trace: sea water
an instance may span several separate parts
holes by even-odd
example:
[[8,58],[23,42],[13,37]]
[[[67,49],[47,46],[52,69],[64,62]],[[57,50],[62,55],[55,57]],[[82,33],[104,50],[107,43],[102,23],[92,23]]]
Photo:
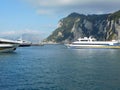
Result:
[[120,90],[120,49],[69,49],[67,48],[63,45],[46,45],[44,46],[35,46],[23,48],[18,48],[15,52],[11,53],[0,53],[0,90]]

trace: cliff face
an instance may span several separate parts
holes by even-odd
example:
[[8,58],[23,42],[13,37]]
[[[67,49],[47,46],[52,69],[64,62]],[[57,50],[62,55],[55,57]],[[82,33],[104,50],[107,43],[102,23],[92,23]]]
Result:
[[57,42],[59,43],[70,42],[75,40],[79,38],[80,37],[87,37],[92,36],[98,40],[105,40],[120,39],[120,11],[118,11],[116,12],[111,14],[95,15],[86,15],[75,13],[73,13],[64,18],[59,21],[58,28],[45,40],[48,41]]

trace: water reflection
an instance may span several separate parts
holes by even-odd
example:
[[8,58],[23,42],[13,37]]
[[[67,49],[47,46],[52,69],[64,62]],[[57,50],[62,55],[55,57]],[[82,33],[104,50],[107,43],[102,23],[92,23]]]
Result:
[[10,58],[15,56],[19,53],[15,52],[10,52],[6,53],[0,53],[0,60],[4,58]]
[[96,55],[94,56],[99,55],[105,56],[110,55],[108,56],[114,55],[118,55],[120,51],[119,49],[72,49],[71,51],[76,54],[82,56],[87,56],[85,57],[89,56],[93,56]]

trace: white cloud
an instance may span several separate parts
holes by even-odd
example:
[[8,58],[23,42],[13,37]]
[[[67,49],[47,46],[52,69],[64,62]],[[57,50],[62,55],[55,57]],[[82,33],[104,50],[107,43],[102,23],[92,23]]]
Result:
[[20,30],[6,31],[1,31],[1,32],[0,34],[1,38],[14,39],[16,40],[19,39],[22,35],[24,39],[29,40],[35,42],[42,40],[46,37],[45,35],[49,32],[37,30],[24,29],[26,30]]
[[42,34],[42,33],[36,30],[32,30],[26,29],[24,30],[19,30],[7,31],[2,31],[0,34],[1,36],[5,35],[3,36],[16,35],[29,34],[39,34],[37,33],[41,34]]
[[38,9],[37,12],[37,14],[52,14],[56,12],[53,10],[47,9],[49,10],[43,9]]
[[37,13],[42,14],[58,14],[58,12],[62,14],[62,13],[66,13],[77,12],[85,14],[84,13],[90,14],[88,13],[96,13],[101,12],[106,13],[111,12],[117,10],[119,10],[120,8],[120,0],[23,0],[26,1],[36,7],[37,11],[36,9]]
[[[93,2],[101,2],[104,0],[25,0],[25,1],[29,2],[34,5],[36,6],[43,7],[60,7],[66,5],[64,6],[68,5],[66,6],[73,5],[79,4],[79,5],[88,3]],[[108,0],[111,1],[113,0]]]

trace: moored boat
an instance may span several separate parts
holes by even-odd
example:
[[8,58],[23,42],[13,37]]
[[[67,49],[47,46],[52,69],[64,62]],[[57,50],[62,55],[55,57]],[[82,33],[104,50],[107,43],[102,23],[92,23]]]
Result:
[[16,51],[16,49],[19,45],[20,44],[16,41],[5,39],[0,38],[0,52],[13,52],[15,49]]
[[33,44],[29,41],[24,40],[20,39],[19,39],[16,41],[20,44],[19,47],[28,47],[32,45]]
[[71,43],[72,44],[67,44],[65,45],[69,48],[78,48],[76,49],[85,48],[111,48],[115,49],[120,48],[120,42],[118,40],[106,41],[96,41],[96,39],[91,37],[88,38],[86,37],[82,38],[80,38],[76,41]]

